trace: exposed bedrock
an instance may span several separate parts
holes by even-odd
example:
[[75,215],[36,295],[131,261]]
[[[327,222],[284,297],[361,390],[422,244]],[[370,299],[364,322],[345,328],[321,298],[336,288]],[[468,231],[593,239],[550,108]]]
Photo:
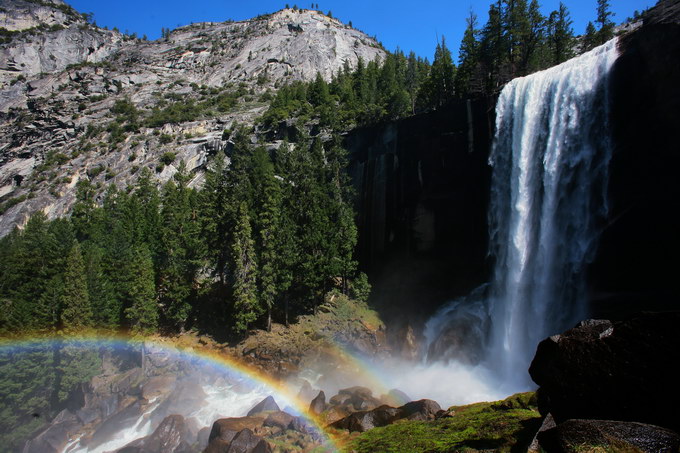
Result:
[[680,292],[677,285],[678,263],[677,257],[680,253],[680,217],[672,215],[680,197],[680,179],[676,176],[680,164],[680,32],[680,0],[661,1],[646,17],[644,26],[619,40],[621,55],[612,69],[610,92],[611,100],[611,126],[613,142],[613,155],[610,167],[609,200],[610,204],[608,225],[604,225],[597,258],[591,269],[591,283],[594,301],[593,315],[610,318],[634,311],[664,309],[679,306]]
[[494,121],[493,98],[472,101],[456,101],[435,111],[396,121],[356,130],[347,135],[346,143],[350,152],[350,172],[358,193],[359,249],[360,262],[370,273],[378,305],[391,308],[384,315],[397,314],[409,308],[417,307],[417,318],[426,318],[441,303],[453,297],[464,294],[486,279],[487,213],[490,173],[487,162]]

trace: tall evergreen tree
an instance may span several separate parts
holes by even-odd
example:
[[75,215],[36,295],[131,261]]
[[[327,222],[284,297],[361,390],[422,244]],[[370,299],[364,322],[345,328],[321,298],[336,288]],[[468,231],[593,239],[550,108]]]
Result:
[[434,60],[430,69],[430,74],[421,87],[421,94],[422,102],[429,106],[438,107],[446,103],[452,99],[455,93],[454,81],[455,77],[455,67],[452,60],[451,53],[446,44],[443,36],[441,42],[437,44],[435,52]]
[[201,234],[205,241],[205,248],[210,267],[221,283],[225,285],[226,281],[228,254],[226,245],[230,242],[231,225],[229,221],[229,192],[226,157],[224,153],[219,151],[205,173],[205,181],[203,189],[200,194],[201,198]]
[[611,18],[615,15],[610,9],[609,0],[597,0],[597,22],[599,26],[598,33],[598,44],[603,44],[614,36],[614,29],[615,25]]
[[582,47],[582,51],[585,52],[591,50],[599,44],[599,39],[598,33],[595,27],[592,22],[588,22],[583,38]]
[[471,9],[469,16],[466,19],[466,27],[460,47],[458,61],[458,66],[455,79],[455,89],[457,97],[467,97],[474,93],[478,93],[479,87],[475,90],[475,78],[479,78],[478,70],[479,60],[479,42],[477,36],[479,32],[477,28],[477,17]]
[[128,277],[127,293],[128,301],[128,306],[125,310],[125,315],[133,332],[144,333],[152,332],[158,328],[159,316],[154,280],[155,280],[151,253],[146,245],[136,247],[132,252],[130,261],[127,267]]
[[258,272],[258,282],[259,298],[267,313],[267,329],[271,330],[271,321],[272,309],[280,290],[277,285],[279,280],[277,274],[282,271],[278,268],[280,250],[278,236],[280,230],[282,195],[279,181],[275,178],[273,165],[267,152],[262,146],[255,150],[253,157],[253,178],[257,183],[255,197],[255,215],[254,219],[255,231],[255,242],[257,254]]
[[198,220],[197,211],[198,201],[195,193],[188,185],[189,179],[185,164],[181,162],[173,181],[169,181],[164,188],[163,198],[161,239],[162,243],[162,256],[160,262],[158,280],[158,289],[162,309],[167,322],[174,328],[183,329],[191,311],[190,297],[193,289],[196,277],[201,266],[201,258],[204,254],[200,237],[201,226]]
[[69,254],[66,263],[66,267],[63,280],[63,292],[61,296],[61,304],[63,308],[61,312],[61,321],[64,331],[69,334],[78,333],[87,328],[93,327],[93,315],[88,292],[85,267],[80,246],[76,241]]
[[503,31],[502,12],[501,5],[499,0],[499,4],[491,4],[488,13],[488,20],[481,32],[480,47],[480,60],[484,74],[485,82],[485,93],[493,93],[497,91],[503,81],[502,67],[505,60],[505,39]]
[[528,9],[528,26],[527,33],[524,37],[524,42],[522,48],[520,68],[520,74],[525,75],[541,69],[542,62],[541,60],[542,49],[545,39],[545,24],[546,20],[540,10],[540,6],[537,0],[531,0]]
[[550,53],[550,64],[555,65],[563,62],[574,56],[574,36],[572,26],[572,21],[567,7],[560,2],[558,10],[552,12],[548,20],[548,45]]
[[252,231],[246,203],[242,202],[238,209],[238,221],[235,228],[231,248],[234,312],[234,329],[238,332],[243,332],[247,330],[249,325],[257,319],[261,312],[257,297],[257,266],[254,242],[252,238]]

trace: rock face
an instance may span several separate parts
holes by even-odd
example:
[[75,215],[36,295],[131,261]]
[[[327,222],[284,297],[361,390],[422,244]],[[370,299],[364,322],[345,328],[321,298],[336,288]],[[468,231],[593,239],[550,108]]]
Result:
[[[490,178],[490,168],[487,163],[494,122],[494,98],[470,101],[456,101],[433,112],[353,131],[348,134],[346,144],[350,153],[350,171],[358,195],[359,260],[369,268],[376,302],[390,308],[382,311],[396,314],[395,319],[385,319],[396,334],[409,329],[403,321],[408,318],[416,332],[411,334],[411,343],[415,342],[420,320],[429,316],[442,301],[466,294],[486,278],[487,266],[487,212]],[[404,344],[405,335],[395,341],[406,356],[418,354]],[[410,310],[410,317],[402,315]]]
[[[151,42],[98,28],[59,0],[38,3],[21,0],[0,0],[0,26],[14,31],[0,46],[0,237],[17,225],[21,226],[31,213],[42,210],[51,218],[67,214],[75,199],[75,185],[79,179],[88,179],[102,187],[111,183],[123,187],[137,180],[141,168],[149,168],[161,183],[170,179],[183,161],[192,175],[192,187],[202,184],[202,171],[209,155],[233,146],[223,132],[235,124],[251,124],[263,113],[266,103],[261,96],[289,81],[313,79],[318,72],[328,79],[344,66],[355,67],[361,57],[365,61],[383,58],[385,52],[374,39],[317,11],[286,9],[247,21],[197,24],[178,28],[166,38]],[[192,117],[148,127],[137,123],[116,139],[114,121],[122,117],[111,109],[120,101],[131,102],[143,118],[151,115],[154,107],[175,103],[200,103],[228,93],[237,99]],[[165,153],[173,153],[173,163],[161,165],[159,158]]]
[[123,45],[123,36],[117,32],[100,29],[89,24],[82,15],[60,0],[53,0],[41,3],[22,0],[0,0],[0,27],[15,33],[0,48],[0,87],[9,83],[18,77],[29,78],[45,73],[60,71],[72,64],[87,63],[96,63],[106,58]]
[[609,205],[609,222],[603,229],[597,257],[590,274],[593,292],[614,296],[598,298],[592,310],[597,317],[613,318],[624,312],[676,309],[680,300],[680,291],[675,283],[677,268],[674,257],[680,253],[680,221],[677,216],[668,216],[668,206],[675,206],[680,196],[680,184],[675,170],[680,164],[678,144],[680,140],[680,70],[680,0],[664,0],[644,15],[644,26],[619,40],[620,57],[613,66],[610,80],[612,144],[614,153],[610,164]]
[[680,403],[680,390],[670,364],[680,348],[680,335],[678,331],[680,312],[643,314],[624,321],[586,321],[565,333],[548,338],[540,343],[529,371],[532,378],[539,386],[539,408],[543,414],[550,412],[558,424],[569,419],[586,418],[643,422],[680,431],[680,422],[675,411]]

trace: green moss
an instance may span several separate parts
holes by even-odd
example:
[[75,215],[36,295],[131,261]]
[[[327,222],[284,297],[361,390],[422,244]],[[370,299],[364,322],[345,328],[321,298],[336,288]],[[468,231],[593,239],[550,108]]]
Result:
[[466,406],[452,407],[454,416],[433,421],[401,421],[385,427],[372,429],[352,439],[346,450],[360,453],[377,452],[392,453],[411,452],[445,452],[491,450],[501,452],[525,451],[540,423],[540,416],[535,406],[535,394],[531,393],[513,395],[504,401],[491,403],[478,403]]

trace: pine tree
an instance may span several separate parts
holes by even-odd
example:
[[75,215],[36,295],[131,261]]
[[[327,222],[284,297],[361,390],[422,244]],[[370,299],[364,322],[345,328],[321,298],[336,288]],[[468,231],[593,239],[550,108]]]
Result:
[[77,239],[81,241],[97,235],[94,230],[96,227],[96,215],[97,211],[95,202],[96,190],[89,180],[81,179],[76,185],[76,202],[73,207],[71,217]]
[[408,57],[407,69],[405,77],[405,86],[409,96],[411,113],[414,115],[415,111],[417,94],[421,81],[420,75],[418,69],[418,61],[415,52],[411,51]]
[[572,23],[568,9],[563,3],[560,3],[558,10],[552,12],[548,20],[548,45],[551,59],[550,64],[555,65],[563,62],[574,56],[574,35],[571,27]]
[[200,193],[201,217],[201,235],[206,243],[206,256],[214,273],[218,277],[221,284],[225,284],[228,256],[226,244],[230,242],[231,225],[229,221],[229,191],[226,158],[225,153],[219,151],[205,173],[205,183]]
[[455,84],[455,89],[457,97],[466,97],[476,92],[474,88],[474,79],[478,77],[479,51],[479,43],[477,37],[479,32],[477,29],[477,17],[472,10],[466,20],[466,29],[460,46],[458,63],[459,65],[456,73]]
[[506,53],[505,38],[503,33],[502,12],[499,4],[492,4],[489,9],[488,16],[488,20],[481,32],[480,47],[480,60],[485,79],[484,90],[488,95],[497,91],[502,82],[502,67]]
[[542,64],[541,59],[542,48],[545,40],[545,24],[546,20],[540,10],[540,6],[537,0],[531,0],[528,10],[528,25],[527,34],[524,38],[521,59],[521,74],[528,74],[540,69]]
[[190,298],[197,274],[202,264],[201,259],[204,254],[200,237],[201,226],[197,214],[198,200],[194,190],[188,187],[189,178],[187,173],[185,164],[181,162],[173,181],[169,181],[164,188],[163,198],[161,239],[162,243],[162,251],[159,268],[158,289],[164,316],[171,326],[175,328],[183,329],[188,319],[191,309]]
[[136,184],[132,199],[139,209],[139,218],[135,219],[138,225],[137,229],[139,236],[136,245],[147,244],[152,258],[157,258],[161,252],[161,239],[160,234],[161,230],[160,203],[160,194],[149,169],[145,167],[140,172],[140,176]]
[[420,96],[423,104],[432,107],[438,107],[446,103],[452,99],[455,93],[454,88],[455,70],[450,51],[446,45],[444,37],[443,36],[441,42],[437,44],[435,52],[434,60],[430,69],[430,74],[422,86]]
[[12,252],[4,268],[5,270],[2,281],[4,296],[8,303],[3,307],[6,311],[4,315],[6,325],[4,329],[14,331],[47,330],[54,328],[55,308],[51,306],[46,307],[41,300],[47,289],[47,285],[56,274],[59,269],[55,266],[55,261],[64,257],[57,254],[59,247],[54,236],[47,231],[49,226],[45,215],[41,212],[37,212],[30,218],[22,232],[16,234],[12,246]]
[[80,245],[76,242],[69,253],[66,264],[63,281],[63,292],[61,296],[61,304],[63,308],[61,312],[61,321],[64,331],[68,334],[81,333],[83,329],[89,328],[93,326],[93,315],[88,292],[85,268]]
[[234,328],[235,332],[243,332],[247,330],[249,325],[257,319],[261,311],[257,298],[257,265],[255,251],[247,205],[244,201],[238,208],[238,221],[235,227],[231,252],[233,286],[234,316],[235,321]]
[[603,44],[609,40],[614,36],[614,30],[615,24],[611,19],[614,15],[614,13],[610,11],[610,7],[609,0],[597,0],[597,22],[599,26],[598,35],[598,44]]
[[598,33],[595,27],[592,22],[588,22],[583,39],[582,47],[582,51],[585,52],[591,50],[598,45],[599,39]]
[[508,71],[511,78],[524,72],[521,63],[525,45],[530,33],[530,27],[527,3],[526,0],[505,0],[506,6],[505,15],[505,26],[507,61],[509,66]]
[[147,246],[143,245],[135,248],[132,252],[130,261],[126,270],[128,274],[127,294],[128,306],[125,310],[125,315],[133,331],[139,333],[145,333],[152,332],[158,328],[159,315],[154,280],[155,280],[152,260],[151,255]]
[[278,267],[280,250],[279,235],[281,212],[282,195],[279,181],[275,178],[273,165],[266,150],[261,147],[255,150],[253,168],[253,179],[258,182],[255,195],[255,241],[259,268],[258,273],[258,281],[259,299],[267,312],[267,329],[271,329],[272,308],[280,291],[277,284],[279,279],[277,274],[282,271]]

